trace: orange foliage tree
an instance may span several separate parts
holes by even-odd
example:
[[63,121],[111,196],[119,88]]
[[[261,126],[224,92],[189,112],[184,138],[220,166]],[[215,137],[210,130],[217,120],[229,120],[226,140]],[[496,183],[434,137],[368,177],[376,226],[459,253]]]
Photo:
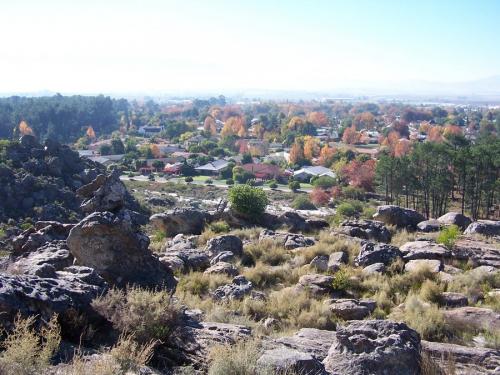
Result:
[[324,112],[320,112],[312,111],[314,112],[310,112],[307,116],[307,120],[313,124],[317,126],[324,126],[328,125],[328,119],[325,113]]
[[304,158],[310,161],[316,156],[318,155],[320,150],[319,147],[319,143],[317,139],[313,137],[309,136],[305,136],[307,137],[304,137],[304,149],[303,147]]
[[34,133],[32,129],[27,123],[26,121],[22,120],[19,125],[19,131],[21,135],[34,135]]
[[323,166],[329,167],[333,162],[333,159],[336,151],[334,148],[330,148],[327,144],[321,148],[319,156],[319,160],[318,163]]
[[90,139],[92,140],[96,138],[96,135],[94,130],[92,126],[88,126],[87,130],[86,131],[86,136]]
[[428,133],[428,140],[432,142],[442,142],[443,138],[443,128],[439,126],[434,126],[432,127],[431,127]]
[[241,116],[232,116],[227,119],[221,132],[221,136],[224,137],[233,135],[237,135],[241,137],[242,137],[246,136],[246,128],[244,120]]
[[375,175],[375,170],[376,164],[375,160],[371,159],[364,162],[361,162],[357,160],[354,160],[349,163],[342,169],[342,173],[348,180],[350,185],[355,187],[362,188],[367,191],[373,191],[373,183]]
[[205,117],[204,124],[204,130],[209,132],[213,135],[215,135],[217,131],[216,128],[216,124],[215,119],[211,116],[209,115]]
[[318,206],[325,206],[330,200],[331,196],[329,192],[319,187],[315,187],[311,192],[310,194],[310,198],[313,204],[317,205]]
[[303,148],[301,144],[297,142],[295,142],[292,146],[290,150],[290,157],[289,155],[290,164],[296,164],[300,162],[300,161],[304,159],[304,155]]
[[355,126],[354,125],[349,128],[345,129],[343,134],[342,141],[347,144],[355,144],[359,142],[360,138],[360,134],[356,130]]
[[156,158],[160,158],[161,156],[161,152],[157,144],[151,144],[150,147],[152,153],[155,159]]

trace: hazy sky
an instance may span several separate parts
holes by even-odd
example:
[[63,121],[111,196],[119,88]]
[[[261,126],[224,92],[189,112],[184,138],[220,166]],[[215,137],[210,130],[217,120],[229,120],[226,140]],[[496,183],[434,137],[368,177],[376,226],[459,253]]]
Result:
[[346,86],[361,81],[398,81],[403,80],[466,81],[500,74],[500,0],[460,0],[340,1],[219,0],[139,1],[126,0],[110,1],[0,0],[0,92],[47,90],[63,92],[112,92],[198,90],[217,90],[245,88],[276,89],[327,89]]

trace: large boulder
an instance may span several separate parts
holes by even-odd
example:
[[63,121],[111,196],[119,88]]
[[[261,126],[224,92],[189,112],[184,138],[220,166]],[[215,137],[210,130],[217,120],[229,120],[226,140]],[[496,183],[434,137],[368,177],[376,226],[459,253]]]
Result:
[[414,241],[405,243],[404,245],[400,247],[400,250],[403,255],[403,259],[406,261],[418,259],[436,259],[441,260],[445,258],[450,258],[452,254],[451,251],[444,246],[431,241],[423,240],[425,241]]
[[259,237],[259,241],[264,241],[269,240],[276,241],[287,249],[290,250],[297,248],[311,246],[315,244],[315,241],[313,237],[308,237],[301,234],[298,234],[286,232],[277,232],[267,229],[261,231]]
[[417,228],[419,231],[428,233],[429,232],[436,232],[440,230],[443,225],[442,223],[435,219],[429,219],[418,223]]
[[355,262],[356,265],[365,267],[377,263],[381,263],[385,265],[388,265],[394,261],[397,257],[402,257],[402,253],[399,248],[391,245],[385,244],[377,244],[370,242],[368,242],[362,245],[359,255],[356,257]]
[[370,220],[347,220],[342,222],[338,230],[342,233],[353,237],[357,237],[362,239],[375,241],[380,242],[389,243],[391,240],[391,234],[382,222]]
[[76,193],[80,197],[85,199],[81,205],[82,210],[86,213],[89,213],[97,211],[113,211],[118,210],[124,207],[127,195],[126,187],[120,179],[118,173],[113,173],[110,175],[100,174],[90,183],[79,188]]
[[93,268],[107,281],[111,284],[124,287],[128,284],[135,284],[145,287],[164,287],[168,289],[175,289],[176,282],[170,269],[162,263],[148,250],[149,238],[141,232],[135,230],[132,222],[128,218],[108,212],[95,212],[85,218],[72,228],[67,240],[68,247],[78,264]]
[[445,225],[456,225],[462,229],[463,230],[465,230],[471,223],[472,222],[470,218],[462,214],[455,212],[450,212],[438,218],[437,220],[440,224]]
[[223,285],[218,287],[212,294],[212,299],[220,301],[237,299],[241,299],[251,293],[253,289],[253,284],[243,276],[236,276],[232,281],[232,283]]
[[464,234],[481,234],[487,236],[500,236],[500,221],[486,220],[478,220],[478,221],[471,223],[465,230]]
[[453,309],[445,310],[443,312],[446,321],[464,325],[472,328],[491,331],[492,330],[500,330],[500,313],[488,308],[472,307],[461,307]]
[[16,254],[31,252],[51,241],[65,240],[74,224],[64,224],[53,221],[37,221],[35,226],[26,230],[12,240],[13,249]]
[[257,368],[264,372],[271,371],[275,374],[287,374],[292,373],[296,374],[327,375],[321,362],[310,354],[293,349],[283,347],[265,350],[257,360]]
[[385,320],[367,320],[365,321],[353,321],[346,325],[337,328],[335,340],[323,362],[326,370],[333,374],[343,374],[384,375],[388,374],[409,375],[415,375],[420,374],[420,338],[417,332],[409,328],[406,324]]
[[334,278],[332,276],[317,274],[307,274],[300,277],[297,285],[296,286],[297,290],[303,290],[307,291],[313,295],[322,295],[327,294],[333,292],[333,282]]
[[342,299],[333,299],[325,301],[328,306],[329,310],[337,316],[344,320],[360,320],[365,318],[369,316],[374,310],[376,306],[375,301],[370,300]]
[[232,235],[222,235],[211,238],[206,245],[205,250],[211,258],[214,257],[223,252],[230,251],[236,256],[241,256],[243,252],[243,244],[240,238],[236,236]]
[[326,356],[335,339],[336,333],[333,331],[323,330],[312,328],[303,328],[291,336],[286,336],[273,340],[272,345],[280,345],[306,353],[308,353],[318,360],[323,361]]
[[206,274],[223,274],[234,277],[238,274],[238,270],[237,267],[230,263],[224,262],[218,262],[210,267],[203,272]]
[[201,234],[206,224],[210,218],[210,214],[207,212],[192,208],[176,208],[176,209],[168,211],[164,213],[155,214],[150,217],[151,224],[158,229],[166,233],[167,236],[172,237],[178,234]]
[[373,217],[375,219],[389,225],[394,225],[400,228],[409,228],[416,229],[419,222],[426,220],[425,217],[416,211],[414,210],[408,209],[393,205],[384,205],[382,206],[378,206],[376,212]]
[[405,269],[404,267],[405,272],[419,272],[425,269],[433,273],[438,273],[443,270],[443,264],[440,260],[434,259],[415,259],[408,261],[405,265]]
[[290,232],[309,232],[329,227],[329,225],[327,221],[320,219],[307,219],[300,215],[296,212],[292,211],[288,211],[280,215],[277,220],[280,224],[286,226]]
[[452,257],[456,259],[467,261],[471,263],[475,266],[491,266],[496,268],[500,268],[500,248],[497,244],[482,240],[469,236],[461,236],[455,243],[452,249]]

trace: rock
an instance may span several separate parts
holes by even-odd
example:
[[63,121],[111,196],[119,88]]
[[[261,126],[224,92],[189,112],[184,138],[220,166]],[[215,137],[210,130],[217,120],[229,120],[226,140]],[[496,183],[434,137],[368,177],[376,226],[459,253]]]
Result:
[[230,262],[234,261],[234,254],[230,251],[225,251],[221,252],[215,256],[210,260],[210,265],[214,265],[218,263],[219,262]]
[[386,268],[384,264],[382,263],[375,263],[373,264],[372,264],[363,268],[362,273],[365,275],[371,275],[379,273],[384,273]]
[[176,208],[176,209],[168,211],[164,213],[156,214],[151,216],[150,219],[151,224],[158,229],[164,231],[167,236],[171,237],[181,233],[184,234],[201,234],[210,216],[207,212],[192,208]]
[[448,370],[450,362],[453,363],[454,373],[458,375],[464,375],[473,374],[482,375],[497,374],[500,370],[500,351],[496,349],[468,347],[459,345],[437,342],[432,342],[421,340],[422,353],[427,355],[440,365],[443,371]]
[[418,222],[417,229],[420,231],[428,233],[429,232],[436,232],[440,230],[443,224],[437,220],[435,219],[429,219],[431,220],[426,220],[419,223]]
[[345,299],[333,299],[325,301],[328,306],[329,310],[339,317],[344,320],[360,320],[365,318],[369,316],[375,309],[376,305],[375,301],[367,300]]
[[415,375],[420,374],[420,338],[417,332],[409,328],[406,324],[385,320],[368,320],[366,321],[353,321],[346,325],[338,327],[333,344],[323,362],[327,371],[334,374],[357,374],[384,375],[388,374],[409,375]]
[[40,221],[35,223],[35,226],[23,232],[12,240],[14,250],[17,254],[30,252],[35,250],[49,242],[56,241],[66,240],[70,230],[75,225],[71,224],[62,224],[58,222],[50,221]]
[[388,243],[391,241],[391,234],[382,222],[370,220],[346,220],[341,223],[339,230],[342,233],[353,237],[357,237],[362,239]]
[[178,272],[183,272],[185,269],[185,264],[181,258],[176,255],[171,254],[173,255],[167,255],[160,258],[159,260],[168,267],[175,273]]
[[331,272],[335,272],[339,270],[342,265],[347,263],[348,259],[348,258],[347,254],[341,251],[340,252],[336,252],[332,253],[329,257],[327,266],[327,270]]
[[450,212],[438,218],[437,220],[440,224],[445,225],[456,225],[462,229],[463,230],[464,230],[472,223],[471,219],[466,216],[456,212]]
[[42,278],[37,276],[27,275],[12,275],[0,274],[0,312],[0,321],[4,327],[8,327],[18,313],[24,316],[37,315],[48,322],[54,313],[59,314],[59,320],[64,323],[65,317],[75,311],[85,314],[87,316],[95,316],[96,314],[90,305],[91,301],[104,292],[105,290],[102,286],[94,285],[73,280],[69,280],[62,278]]
[[231,284],[222,285],[215,290],[212,294],[213,299],[218,300],[224,300],[241,299],[245,296],[251,293],[253,289],[253,284],[243,276],[238,276],[233,279]]
[[421,214],[414,210],[408,209],[393,205],[385,205],[381,206],[378,206],[376,212],[373,217],[377,220],[389,225],[394,225],[400,228],[408,228],[416,229],[418,224],[425,219]]
[[38,141],[37,140],[35,136],[31,135],[24,135],[20,137],[19,141],[23,147],[29,149],[36,148],[40,148],[42,147]]
[[431,259],[417,259],[411,260],[405,264],[405,268],[404,268],[406,272],[417,272],[425,268],[429,270],[429,271],[433,273],[437,273],[442,270],[443,266],[441,260]]
[[167,198],[151,197],[152,198],[148,198],[147,201],[150,205],[164,207],[170,207],[176,204],[175,203],[172,199]]
[[196,271],[203,271],[210,267],[210,259],[207,253],[204,251],[196,249],[189,249],[171,250],[169,249],[162,258],[164,261],[169,262],[169,259],[173,259],[176,263],[177,262],[174,257],[181,259],[183,263],[183,272]]
[[418,259],[436,259],[441,260],[445,258],[450,258],[452,254],[451,251],[444,246],[431,241],[423,240],[425,241],[418,241],[408,242],[401,246],[400,250],[403,255],[403,259],[406,261]]
[[496,268],[492,266],[479,266],[469,271],[470,273],[479,274],[494,274],[500,271]]
[[303,236],[302,234],[298,234],[285,232],[275,232],[268,229],[264,229],[259,236],[259,241],[272,240],[282,244],[286,249],[291,250],[296,248],[305,247],[311,246],[315,244],[314,238],[310,237]]
[[124,207],[127,194],[126,187],[120,179],[118,173],[112,173],[111,175],[107,176],[103,174],[99,175],[89,184],[83,186],[76,191],[77,195],[86,199],[81,205],[82,210],[86,213],[89,213],[97,211],[115,211]]
[[307,353],[301,352],[296,350],[282,347],[284,348],[280,348],[265,350],[264,352],[257,361],[257,368],[263,371],[273,371],[274,374],[285,374],[290,373],[318,375],[326,374],[322,363],[311,355]]
[[468,226],[464,232],[465,235],[472,234],[481,234],[487,236],[500,236],[500,221],[486,220],[479,220],[472,223]]
[[266,329],[270,330],[279,327],[279,321],[276,319],[271,317],[267,317],[262,324],[262,326]]
[[229,276],[235,276],[238,274],[238,270],[235,266],[230,263],[223,262],[219,262],[214,265],[213,265],[204,271],[205,274],[225,274]]
[[236,256],[241,256],[243,253],[243,244],[240,238],[236,236],[232,235],[222,235],[220,236],[214,237],[209,240],[206,245],[205,250],[211,258],[216,256],[220,253],[225,252],[232,252]]
[[488,308],[470,307],[460,307],[454,309],[444,310],[443,313],[446,320],[452,322],[462,324],[472,328],[488,330],[488,331],[500,329],[500,314]]
[[333,290],[332,284],[334,279],[332,276],[323,275],[319,274],[308,274],[300,277],[297,286],[298,290],[308,290],[311,294],[316,295],[326,294],[332,292]]
[[471,262],[475,266],[491,266],[496,268],[500,268],[500,249],[498,244],[488,242],[470,237],[461,236],[455,243],[452,250],[452,256],[457,259]]
[[273,345],[282,345],[289,348],[297,350],[301,352],[308,353],[320,361],[323,361],[326,357],[331,346],[335,339],[336,332],[332,331],[315,329],[316,328],[302,328],[292,336],[278,338],[273,341]]
[[402,256],[400,249],[394,246],[386,244],[376,244],[369,242],[362,245],[359,255],[355,258],[355,264],[359,266],[367,266],[376,263],[383,263],[384,265],[388,265],[392,263],[395,259]]
[[164,287],[171,290],[175,289],[176,282],[170,269],[163,264],[148,250],[149,238],[141,232],[135,231],[132,223],[125,218],[110,212],[95,212],[85,218],[72,228],[67,240],[68,248],[79,264],[93,268],[108,282],[114,285],[123,286],[130,284],[135,284],[145,287]]
[[442,292],[441,295],[440,300],[440,304],[447,307],[459,307],[466,306],[468,305],[468,301],[467,296],[461,293],[449,292]]
[[309,264],[309,265],[317,270],[322,272],[326,272],[328,270],[328,266],[329,256],[325,255],[319,255],[312,259],[312,260]]
[[329,227],[329,225],[327,221],[319,219],[314,220],[306,219],[300,215],[296,212],[292,211],[288,211],[280,215],[276,220],[282,225],[287,226],[289,231],[294,233],[299,232],[309,232]]

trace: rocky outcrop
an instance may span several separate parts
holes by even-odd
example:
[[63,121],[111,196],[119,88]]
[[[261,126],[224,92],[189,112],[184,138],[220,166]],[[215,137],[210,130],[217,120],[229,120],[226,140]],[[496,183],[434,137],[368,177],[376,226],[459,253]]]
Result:
[[500,330],[500,314],[488,308],[470,307],[458,307],[460,308],[451,309],[443,311],[444,316],[447,321],[463,324],[475,329],[494,330]]
[[379,273],[384,273],[386,268],[386,266],[382,263],[375,263],[373,264],[372,264],[363,268],[362,273],[365,275],[371,275]]
[[461,236],[455,243],[452,249],[452,254],[453,258],[467,261],[476,266],[491,266],[500,269],[500,248],[497,243],[492,243],[471,237]]
[[384,205],[382,206],[378,206],[376,212],[373,217],[375,219],[389,225],[394,225],[400,228],[407,228],[416,229],[419,222],[420,223],[426,219],[421,214],[414,210],[408,209],[393,205]]
[[500,221],[486,220],[479,220],[472,223],[468,226],[464,232],[464,234],[481,234],[487,236],[500,236]]
[[337,316],[344,320],[360,320],[365,318],[369,316],[374,310],[376,306],[375,301],[370,300],[342,299],[333,299],[331,300],[326,300],[325,303],[328,306],[329,310]]
[[210,219],[210,214],[204,211],[192,208],[176,208],[176,209],[168,211],[164,213],[155,214],[150,217],[150,221],[153,226],[162,231],[165,232],[168,237],[172,237],[178,234],[201,234],[205,225]]
[[451,251],[444,246],[431,241],[423,241],[418,241],[408,242],[401,246],[400,250],[403,255],[403,260],[408,261],[418,259],[436,259],[440,260],[446,258],[451,258]]
[[293,335],[279,338],[272,341],[272,346],[283,346],[303,352],[311,354],[315,358],[322,362],[327,356],[329,350],[335,340],[336,332],[333,331],[323,330],[312,328],[303,328]]
[[369,265],[377,263],[381,263],[385,265],[388,265],[394,261],[397,257],[402,257],[402,253],[399,248],[391,245],[385,244],[377,244],[368,242],[362,245],[359,255],[356,257],[355,262],[356,265],[365,267]]
[[414,259],[416,260],[411,260],[406,263],[404,270],[407,272],[417,272],[421,271],[425,269],[433,273],[438,273],[443,270],[443,264],[440,260],[432,259]]
[[211,238],[206,245],[205,250],[210,258],[212,258],[223,252],[230,252],[237,256],[241,256],[243,253],[243,244],[240,238],[236,236],[232,235],[222,235]]
[[497,374],[500,370],[500,351],[495,349],[468,347],[459,345],[444,343],[432,342],[421,340],[422,354],[429,356],[432,359],[445,371],[449,368],[449,364],[452,363],[454,368],[454,373],[458,375],[468,375],[472,374],[483,375],[490,375]]
[[100,174],[90,183],[79,188],[76,192],[78,196],[84,199],[83,203],[81,205],[83,212],[88,213],[99,211],[115,211],[120,209],[125,206],[126,198],[128,194],[124,184],[119,178],[119,174],[115,172],[108,176],[104,174]]
[[25,253],[33,251],[49,242],[54,241],[64,240],[68,237],[69,232],[74,225],[72,224],[64,224],[53,221],[40,221],[35,223],[34,227],[28,229],[23,232],[12,240],[13,249],[16,255],[17,254]]
[[271,240],[277,242],[289,250],[302,247],[306,247],[314,245],[315,241],[313,237],[308,237],[301,234],[298,234],[286,232],[277,232],[267,229],[261,231],[259,237],[259,241]]
[[135,284],[145,287],[163,287],[174,290],[176,282],[170,269],[159,261],[148,249],[149,239],[145,234],[135,230],[133,223],[127,216],[117,215],[110,212],[97,212],[88,216],[71,229],[67,241],[68,247],[78,264],[93,268],[107,281],[111,284],[124,287],[128,284]]
[[257,360],[257,368],[261,371],[271,371],[275,374],[285,374],[289,373],[319,375],[326,375],[323,364],[310,354],[284,347],[265,350]]
[[440,230],[443,225],[442,223],[435,219],[429,219],[431,220],[426,220],[419,223],[418,222],[417,229],[420,231],[428,233],[431,232],[436,232]]
[[234,277],[238,274],[238,270],[235,266],[230,263],[224,262],[219,262],[215,264],[214,264],[204,271],[205,274],[223,274]]
[[410,375],[420,374],[420,335],[405,324],[384,320],[367,320],[365,321],[353,321],[346,325],[337,328],[334,342],[329,351],[328,355],[323,362],[327,371],[334,374],[364,374],[383,375],[387,374]]
[[367,240],[388,243],[391,241],[391,234],[382,222],[370,220],[347,220],[342,222],[338,231],[349,236],[355,237]]
[[286,226],[290,232],[309,232],[322,229],[329,227],[329,225],[327,221],[319,219],[307,219],[297,213],[293,211],[289,211],[280,215],[277,220],[282,226]]
[[328,294],[332,292],[333,288],[332,284],[334,279],[332,276],[323,275],[319,274],[308,274],[300,277],[297,286],[296,285],[297,290],[304,290],[314,295],[318,296]]
[[236,276],[232,281],[232,283],[220,286],[215,290],[212,294],[213,299],[218,300],[224,300],[241,299],[252,292],[253,286],[251,282],[247,280],[244,276]]
[[465,230],[471,223],[472,222],[470,218],[466,216],[456,212],[450,212],[438,218],[437,220],[440,224],[445,225],[456,225],[462,229],[463,230]]

